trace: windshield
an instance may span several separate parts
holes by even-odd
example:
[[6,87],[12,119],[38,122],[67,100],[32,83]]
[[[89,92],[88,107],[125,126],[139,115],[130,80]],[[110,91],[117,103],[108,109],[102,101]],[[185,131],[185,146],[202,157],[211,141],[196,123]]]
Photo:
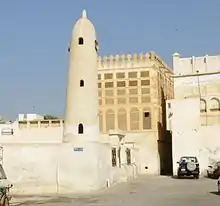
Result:
[[188,157],[184,156],[186,157],[181,157],[180,162],[184,161],[187,162],[197,162],[197,158],[195,157]]

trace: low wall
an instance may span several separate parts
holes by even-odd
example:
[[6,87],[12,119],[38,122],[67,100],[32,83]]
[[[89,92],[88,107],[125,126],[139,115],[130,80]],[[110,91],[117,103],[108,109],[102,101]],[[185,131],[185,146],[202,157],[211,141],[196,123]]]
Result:
[[3,144],[4,150],[3,165],[8,178],[14,185],[12,189],[12,194],[60,194],[84,192],[106,188],[120,182],[129,181],[137,177],[138,170],[135,164],[129,165],[122,164],[120,168],[111,166],[111,148],[109,145],[103,144],[96,146],[85,146],[85,151],[83,152],[74,153],[72,145],[60,144],[21,144],[17,145],[13,144]]

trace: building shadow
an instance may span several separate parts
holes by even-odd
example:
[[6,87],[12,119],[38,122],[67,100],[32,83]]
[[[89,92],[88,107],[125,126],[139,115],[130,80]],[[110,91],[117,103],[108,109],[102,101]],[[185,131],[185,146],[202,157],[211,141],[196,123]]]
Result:
[[176,175],[172,175],[171,178],[174,179],[180,179],[178,180],[185,179],[196,179],[192,176],[185,176],[179,177]]
[[220,196],[220,193],[217,191],[213,191],[208,193],[215,195]]
[[161,175],[172,176],[173,174],[173,169],[172,150],[172,136],[170,132],[166,130],[166,98],[165,98],[163,89],[161,86],[160,90],[161,98],[162,120],[160,121],[157,122],[158,138],[158,149],[160,161],[160,173]]

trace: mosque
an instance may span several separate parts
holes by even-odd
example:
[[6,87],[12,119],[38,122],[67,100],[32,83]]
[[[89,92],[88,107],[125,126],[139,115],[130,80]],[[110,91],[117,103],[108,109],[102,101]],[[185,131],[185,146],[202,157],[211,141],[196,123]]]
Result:
[[172,69],[155,53],[114,55],[107,57],[98,57],[98,43],[95,28],[84,10],[81,17],[76,23],[73,29],[68,50],[69,54],[69,66],[67,82],[65,115],[64,119],[43,120],[40,115],[28,114],[26,120],[21,113],[17,122],[0,124],[1,134],[0,138],[1,150],[1,160],[8,176],[15,186],[13,192],[29,194],[64,193],[83,193],[108,187],[119,182],[132,180],[139,174],[159,175],[172,173],[172,144],[170,132],[166,131],[166,100],[173,99],[173,90]]

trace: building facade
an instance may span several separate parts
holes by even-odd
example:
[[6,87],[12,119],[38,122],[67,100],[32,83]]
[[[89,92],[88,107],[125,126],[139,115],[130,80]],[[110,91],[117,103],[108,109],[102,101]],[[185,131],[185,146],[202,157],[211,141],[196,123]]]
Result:
[[201,102],[200,108],[201,114],[201,124],[204,126],[220,124],[220,55],[211,56],[207,55],[199,57],[192,57],[182,58],[178,53],[174,53],[173,56],[174,81],[174,95],[175,99],[181,99],[195,97],[199,97]]
[[145,54],[123,55],[119,55],[99,58],[99,70],[98,77],[99,97],[100,113],[99,111],[100,123],[100,133],[107,133],[112,129],[120,130],[128,132],[140,132],[158,129],[158,122],[162,124],[162,119],[163,101],[173,98],[173,90],[172,71],[153,51]]
[[176,162],[179,161],[180,157],[185,155],[196,156],[199,158],[201,173],[206,175],[206,171],[211,162],[220,160],[220,143],[219,139],[220,123],[220,86],[219,88],[220,80],[220,55],[212,56],[191,57],[183,58],[177,53],[173,54],[174,84],[174,99],[167,101],[167,130],[171,131],[172,135],[172,147],[173,169],[173,175],[177,174],[177,166]]

